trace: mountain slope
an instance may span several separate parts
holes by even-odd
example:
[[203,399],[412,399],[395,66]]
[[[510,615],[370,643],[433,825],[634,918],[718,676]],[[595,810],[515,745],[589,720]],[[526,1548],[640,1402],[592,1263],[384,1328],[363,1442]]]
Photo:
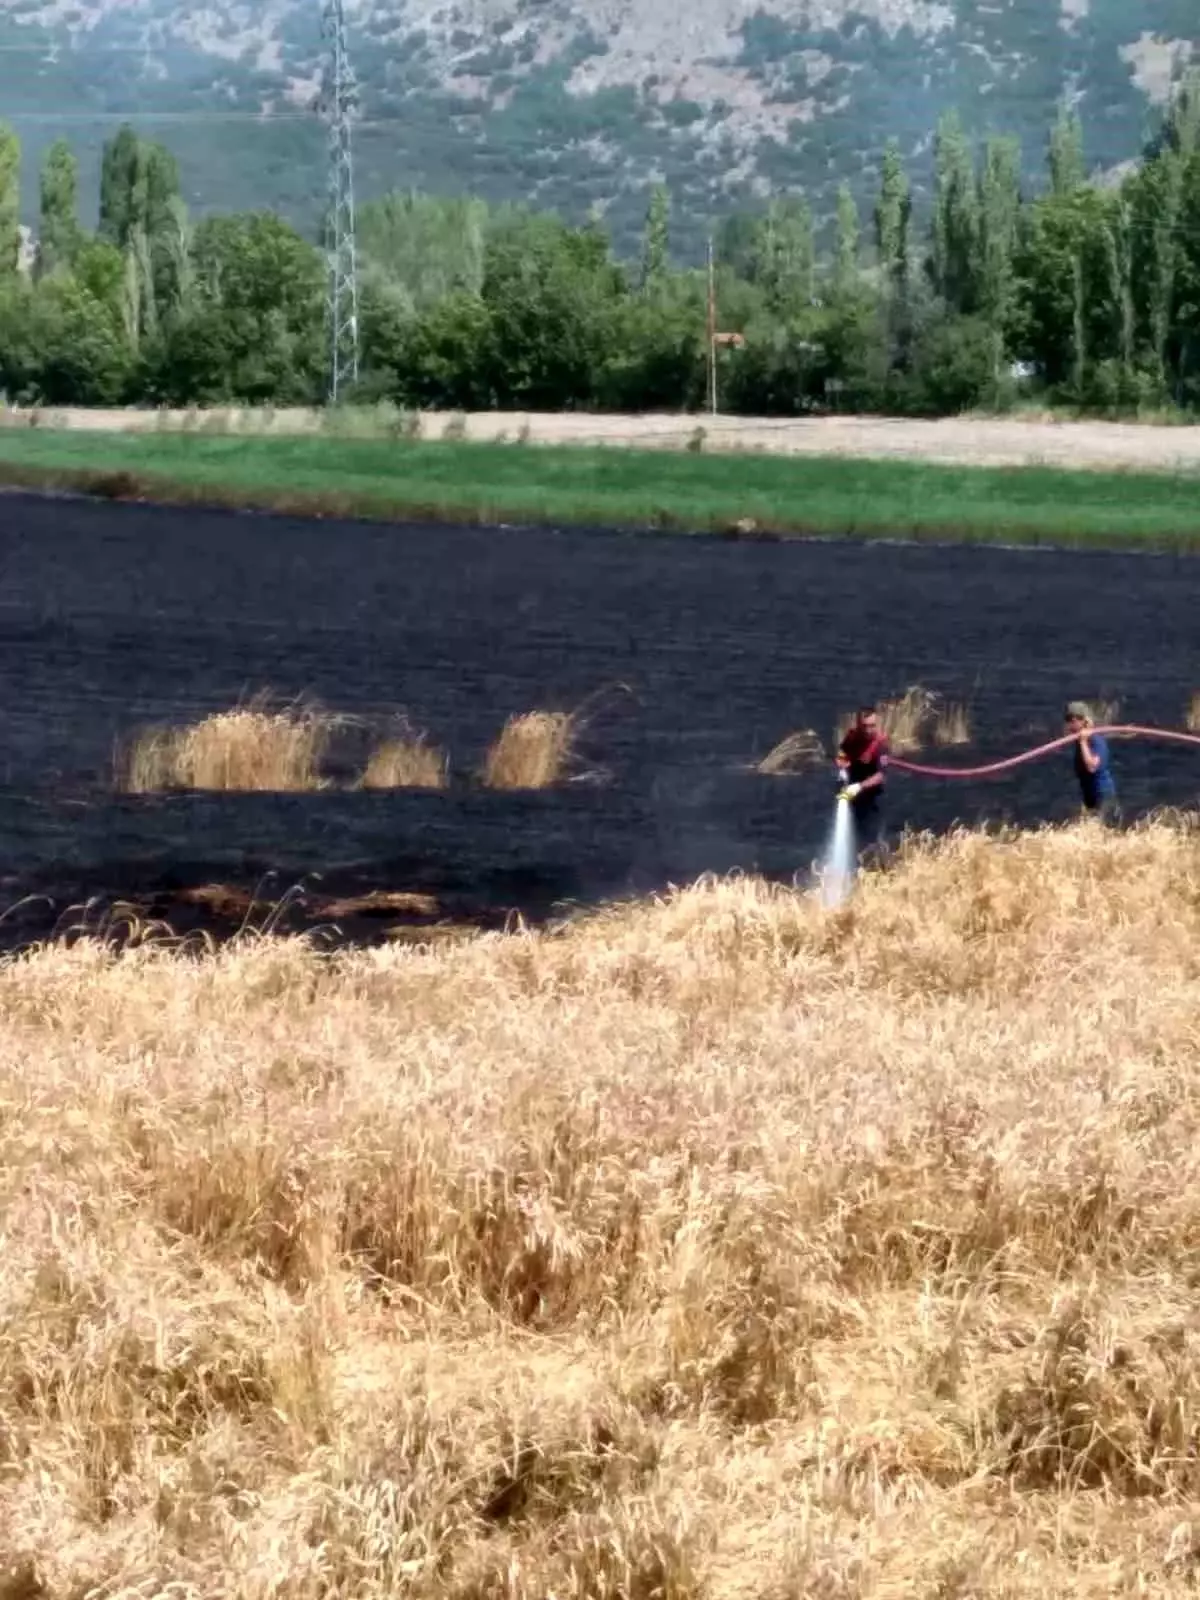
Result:
[[[694,236],[706,217],[784,185],[805,187],[820,211],[842,177],[868,193],[883,141],[897,135],[921,177],[939,110],[956,103],[972,127],[1019,133],[1030,165],[1038,164],[1055,103],[1064,92],[1078,99],[1094,163],[1108,168],[1134,156],[1174,76],[1200,52],[1200,15],[1194,0],[812,0],[691,0],[682,8],[657,0],[347,0],[362,116],[357,145],[361,192],[412,186],[532,200],[579,215],[598,205],[624,240],[637,229],[649,180],[669,179],[684,234]],[[63,131],[79,145],[87,185],[99,144],[126,115],[181,157],[189,200],[200,209],[272,204],[311,224],[319,210],[323,177],[321,131],[311,115],[321,64],[318,0],[6,0],[0,10],[0,58],[4,114],[18,126],[31,157]]]

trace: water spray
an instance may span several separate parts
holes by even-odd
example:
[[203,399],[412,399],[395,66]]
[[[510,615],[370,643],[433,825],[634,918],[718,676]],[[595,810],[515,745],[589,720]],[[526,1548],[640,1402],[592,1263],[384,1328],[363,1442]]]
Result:
[[853,811],[850,801],[852,797],[843,775],[839,775],[838,790],[830,833],[818,873],[822,902],[826,909],[837,909],[846,903],[853,884],[856,852],[856,834]]

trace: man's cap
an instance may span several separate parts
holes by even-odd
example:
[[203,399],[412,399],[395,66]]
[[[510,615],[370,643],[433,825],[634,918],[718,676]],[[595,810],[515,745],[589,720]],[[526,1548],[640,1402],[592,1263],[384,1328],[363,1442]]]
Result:
[[1064,719],[1078,719],[1086,721],[1090,720],[1091,715],[1089,706],[1084,702],[1076,700],[1070,702],[1065,706]]

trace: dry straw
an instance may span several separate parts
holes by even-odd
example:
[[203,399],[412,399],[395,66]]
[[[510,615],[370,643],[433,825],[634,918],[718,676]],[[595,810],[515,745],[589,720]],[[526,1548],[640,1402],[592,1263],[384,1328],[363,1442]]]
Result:
[[934,704],[932,718],[932,739],[937,746],[947,748],[970,744],[972,735],[969,710],[965,703],[939,700]]
[[[919,685],[911,686],[901,695],[882,701],[878,707],[879,719],[893,752],[900,756],[916,754],[930,742],[943,748],[968,744],[972,737],[969,708],[964,703],[947,700]],[[846,715],[834,742],[838,742],[854,717]]]
[[1096,697],[1087,702],[1093,723],[1097,726],[1113,725],[1119,722],[1121,707],[1121,700],[1114,698]]
[[756,763],[755,770],[763,775],[784,775],[812,769],[825,763],[829,759],[817,734],[811,729],[803,729],[787,735]]
[[891,748],[899,755],[914,753],[924,747],[926,727],[932,716],[937,697],[921,686],[911,686],[900,696],[883,702],[879,708],[881,726],[887,735]]
[[429,789],[445,789],[449,782],[449,759],[445,752],[430,743],[424,732],[405,725],[372,751],[362,778],[363,787],[373,789],[420,788]]
[[209,716],[187,727],[150,729],[135,738],[124,767],[125,788],[132,793],[172,789],[227,791],[310,791],[322,787],[321,766],[338,720],[314,706],[299,704],[273,708],[267,695],[259,695],[241,706]]
[[[922,748],[924,741],[923,732],[936,698],[929,692],[918,685],[906,690],[903,695],[880,702],[877,707],[880,725],[888,737],[891,748],[896,754],[911,754]],[[835,748],[839,744],[846,730],[854,721],[854,713],[848,713],[840,721],[834,737]]]
[[511,716],[486,754],[482,777],[486,787],[505,790],[532,790],[552,787],[570,776],[580,722],[579,713],[540,710]]
[[[931,722],[938,697],[919,685],[909,687],[903,694],[880,702],[877,708],[881,727],[887,735],[892,750],[899,755],[916,753],[924,746],[927,723]],[[834,745],[839,745],[846,729],[854,722],[854,714],[850,713],[843,717],[835,733]]]
[[1188,731],[1195,733],[1200,733],[1200,689],[1191,695],[1185,714],[1185,726]]
[[811,896],[752,880],[717,881],[543,931],[332,957],[299,941],[251,939],[206,959],[149,945],[120,958],[86,941],[0,966],[0,1173],[4,1174],[5,1246],[0,1256],[0,1593],[11,1596],[194,1594],[322,1600],[547,1600],[783,1600],[784,1596],[1193,1597],[1200,1545],[1189,1510],[1200,1496],[1200,1341],[1195,1318],[1195,1242],[1200,1236],[1200,1069],[1195,1000],[1200,884],[1196,829],[1160,822],[1118,835],[1087,828],[917,843],[832,916]]

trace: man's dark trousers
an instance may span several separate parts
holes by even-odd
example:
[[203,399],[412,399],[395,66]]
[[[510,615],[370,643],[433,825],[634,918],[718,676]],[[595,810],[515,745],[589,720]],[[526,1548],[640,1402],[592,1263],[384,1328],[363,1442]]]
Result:
[[884,838],[883,792],[877,787],[859,794],[851,804],[855,823],[856,848],[860,858],[868,851],[875,853],[883,846]]

